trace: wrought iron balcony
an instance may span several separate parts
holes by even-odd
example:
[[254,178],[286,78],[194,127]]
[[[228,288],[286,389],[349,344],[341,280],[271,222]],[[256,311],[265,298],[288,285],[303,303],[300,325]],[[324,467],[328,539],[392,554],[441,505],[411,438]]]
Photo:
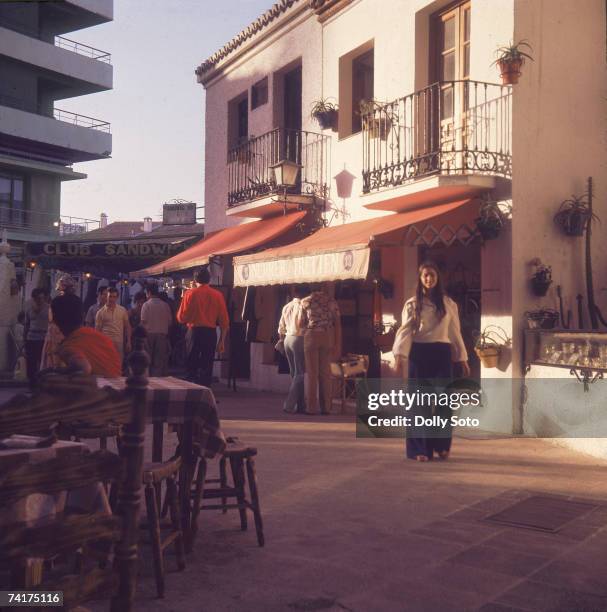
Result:
[[476,81],[447,81],[436,83],[405,97],[389,103],[375,103],[370,111],[363,115],[363,192],[368,193],[409,183],[416,179],[433,175],[460,175],[479,174],[511,177],[511,87]]
[[297,185],[286,192],[292,195],[306,195],[324,198],[328,197],[329,142],[330,138],[321,134],[298,130],[277,128],[258,137],[254,137],[242,144],[228,151],[228,207],[235,207],[272,194],[282,192],[275,183],[274,174],[271,167],[281,161],[287,159],[301,165]]

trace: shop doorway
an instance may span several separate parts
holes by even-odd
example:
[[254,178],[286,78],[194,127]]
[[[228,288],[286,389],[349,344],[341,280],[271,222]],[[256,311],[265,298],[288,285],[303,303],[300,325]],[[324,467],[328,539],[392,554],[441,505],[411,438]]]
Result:
[[468,352],[471,371],[471,378],[480,382],[480,362],[474,351],[475,334],[481,329],[481,259],[480,244],[474,243],[466,246],[459,243],[448,246],[440,243],[429,247],[424,245],[419,247],[419,261],[431,260],[437,263],[441,272],[447,294],[457,303],[459,311],[463,338]]

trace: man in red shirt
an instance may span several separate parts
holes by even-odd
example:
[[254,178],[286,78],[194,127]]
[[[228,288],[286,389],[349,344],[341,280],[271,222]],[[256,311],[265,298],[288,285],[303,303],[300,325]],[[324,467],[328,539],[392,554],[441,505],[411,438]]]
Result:
[[[223,293],[209,286],[210,274],[206,266],[196,272],[194,277],[197,287],[186,292],[183,297],[177,316],[178,321],[187,325],[192,331],[192,347],[187,359],[187,374],[188,380],[207,386],[211,385],[215,351],[223,354],[226,333],[229,327],[229,319]],[[218,325],[220,329],[220,337],[218,343],[216,329]]]
[[121,359],[118,352],[109,338],[103,334],[91,328],[82,326],[83,310],[81,301],[75,294],[66,294],[53,298],[51,305],[53,320],[65,337],[58,347],[58,353],[60,357],[67,365],[84,373],[109,377],[121,377]]

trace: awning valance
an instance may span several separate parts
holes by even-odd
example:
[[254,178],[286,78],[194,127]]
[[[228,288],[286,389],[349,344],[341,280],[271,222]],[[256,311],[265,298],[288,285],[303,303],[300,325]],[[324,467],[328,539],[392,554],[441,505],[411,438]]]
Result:
[[132,273],[132,277],[151,276],[169,274],[176,271],[189,269],[206,264],[212,256],[231,255],[253,249],[270,242],[297,224],[307,214],[303,212],[297,212],[234,226],[220,230],[211,234],[182,252],[160,263]]
[[[351,279],[365,279],[368,273],[371,246],[379,246],[394,233],[414,224],[451,212],[471,201],[467,199],[352,223],[323,228],[310,236],[296,243],[234,258],[234,286],[254,286],[342,280]],[[398,240],[402,242],[404,236],[399,236]]]

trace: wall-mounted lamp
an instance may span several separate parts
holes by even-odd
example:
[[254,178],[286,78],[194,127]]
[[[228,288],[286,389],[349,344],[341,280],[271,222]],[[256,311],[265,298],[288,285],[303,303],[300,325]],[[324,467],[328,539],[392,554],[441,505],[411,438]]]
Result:
[[283,188],[283,193],[284,199],[283,203],[284,207],[284,212],[286,215],[287,208],[287,204],[286,200],[288,188],[293,187],[296,185],[299,172],[302,167],[301,165],[286,159],[284,159],[269,167],[273,172],[276,185]]

